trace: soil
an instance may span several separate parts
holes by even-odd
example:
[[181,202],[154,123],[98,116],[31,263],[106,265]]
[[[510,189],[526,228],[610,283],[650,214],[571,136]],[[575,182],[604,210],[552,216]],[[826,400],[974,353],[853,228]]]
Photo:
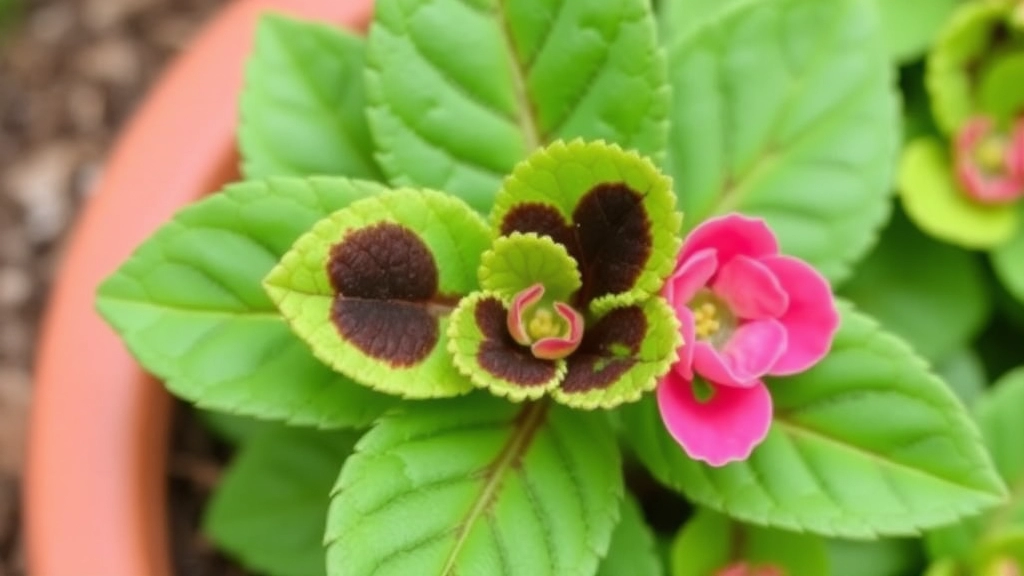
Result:
[[[182,48],[204,20],[225,0],[22,0],[21,14],[11,26],[0,29],[0,576],[22,576],[25,572],[19,502],[26,414],[30,401],[33,346],[39,318],[67,230],[103,166],[103,158],[114,136],[169,58]],[[175,557],[180,575],[243,574],[216,556],[194,528],[204,501],[217,477],[226,452],[213,442],[186,410],[179,409],[169,475]]]

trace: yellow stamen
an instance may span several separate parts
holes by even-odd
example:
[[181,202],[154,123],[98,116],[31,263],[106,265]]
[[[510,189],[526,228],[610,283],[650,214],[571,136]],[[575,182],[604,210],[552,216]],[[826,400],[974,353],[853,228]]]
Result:
[[696,336],[699,338],[707,338],[716,333],[721,327],[717,308],[712,302],[704,302],[693,311]]
[[536,341],[543,338],[559,336],[560,327],[552,311],[544,308],[536,310],[529,322],[527,328],[530,337]]
[[978,163],[985,171],[995,173],[1004,171],[1004,159],[1006,152],[1006,143],[1005,139],[996,137],[989,137],[976,148],[975,157]]

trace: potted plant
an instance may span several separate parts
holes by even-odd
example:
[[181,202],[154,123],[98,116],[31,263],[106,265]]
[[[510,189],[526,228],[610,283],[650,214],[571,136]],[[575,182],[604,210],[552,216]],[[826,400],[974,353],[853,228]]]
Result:
[[[274,422],[246,438],[207,515],[209,535],[247,565],[270,574],[596,574],[753,575],[897,574],[921,568],[912,543],[878,538],[928,533],[928,561],[935,574],[1019,574],[1022,542],[1007,484],[1019,486],[1020,470],[1001,447],[1012,441],[1024,402],[1022,371],[1010,372],[981,397],[974,417],[964,401],[983,388],[970,347],[991,314],[990,282],[974,254],[928,239],[894,208],[891,195],[901,137],[892,61],[924,49],[941,21],[894,44],[898,8],[881,13],[871,0],[760,0],[713,7],[667,1],[656,14],[647,0],[475,3],[452,0],[378,0],[366,41],[327,26],[275,16],[263,18],[247,71],[238,132],[244,180],[186,208],[149,237],[97,290],[97,307],[139,361],[174,393],[204,408]],[[690,511],[652,529],[651,479],[685,499]],[[1003,344],[985,341],[985,366],[994,373],[1021,362]],[[999,3],[1000,23],[1015,17],[1010,5]]]

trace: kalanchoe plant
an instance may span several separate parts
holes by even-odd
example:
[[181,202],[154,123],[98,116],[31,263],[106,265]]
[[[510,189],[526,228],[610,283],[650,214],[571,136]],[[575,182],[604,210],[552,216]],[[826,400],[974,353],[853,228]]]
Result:
[[[647,0],[379,0],[367,39],[328,27],[268,15],[260,27],[241,103],[240,146],[246,179],[183,210],[145,243],[99,290],[98,307],[142,364],[239,442],[238,455],[211,505],[205,524],[211,538],[251,568],[273,575],[499,575],[698,576],[843,574],[842,550],[856,550],[859,558],[908,557],[899,541],[849,542],[928,533],[929,554],[943,566],[1007,566],[1019,560],[1005,485],[1020,483],[1019,459],[1000,432],[1024,406],[1013,382],[993,389],[972,416],[954,393],[981,395],[971,343],[992,310],[973,257],[920,234],[891,204],[899,137],[891,59],[923,50],[930,32],[893,44],[875,0],[749,0],[733,3],[661,2],[657,15]],[[966,180],[989,184],[994,172],[1017,170],[1003,117],[962,143]],[[672,514],[674,499],[686,499],[692,512]],[[657,540],[671,541],[667,563]]]

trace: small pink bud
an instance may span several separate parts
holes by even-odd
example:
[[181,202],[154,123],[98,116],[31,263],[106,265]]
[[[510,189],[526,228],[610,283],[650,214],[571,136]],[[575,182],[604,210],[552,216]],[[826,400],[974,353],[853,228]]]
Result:
[[1024,195],[1024,119],[1018,120],[1009,132],[998,131],[990,118],[981,116],[970,119],[962,128],[955,141],[954,156],[956,176],[965,194],[975,201],[985,204],[1003,204],[1015,201]]

